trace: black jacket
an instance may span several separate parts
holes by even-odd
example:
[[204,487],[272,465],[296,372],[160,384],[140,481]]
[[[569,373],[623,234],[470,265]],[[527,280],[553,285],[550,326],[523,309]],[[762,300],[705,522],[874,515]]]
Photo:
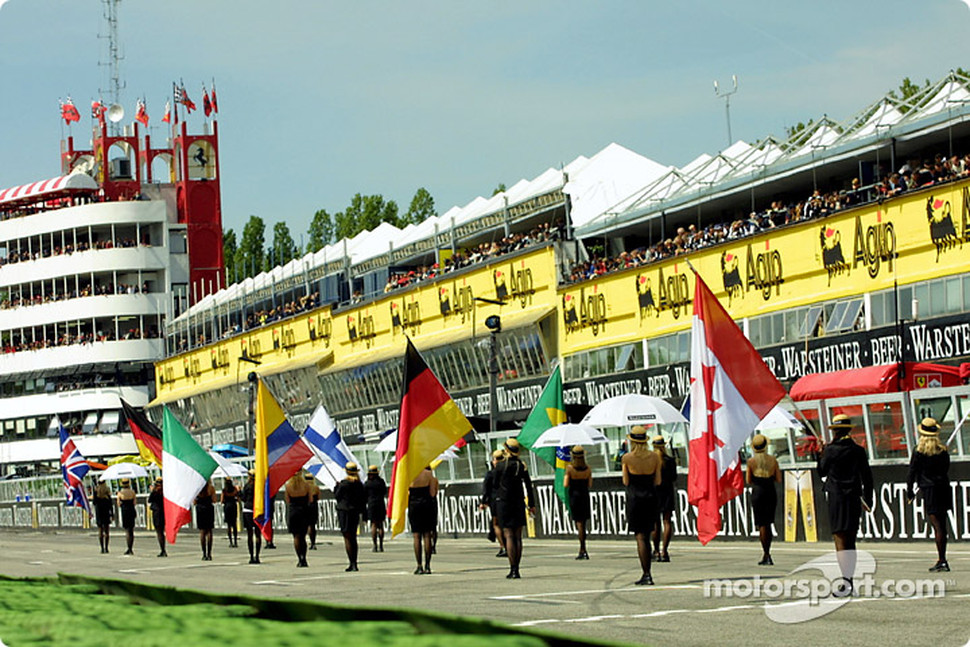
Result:
[[827,477],[822,490],[832,494],[861,496],[866,505],[871,507],[873,503],[873,479],[866,450],[857,444],[849,437],[844,437],[834,441],[825,447],[818,461],[819,476]]

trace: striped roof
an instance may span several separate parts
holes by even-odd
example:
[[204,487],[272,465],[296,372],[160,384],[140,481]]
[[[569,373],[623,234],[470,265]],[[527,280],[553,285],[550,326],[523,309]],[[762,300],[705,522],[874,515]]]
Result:
[[96,181],[85,173],[72,173],[72,174],[46,180],[38,181],[33,183],[0,190],[0,205],[15,202],[33,201],[42,196],[63,191],[91,191],[99,189]]

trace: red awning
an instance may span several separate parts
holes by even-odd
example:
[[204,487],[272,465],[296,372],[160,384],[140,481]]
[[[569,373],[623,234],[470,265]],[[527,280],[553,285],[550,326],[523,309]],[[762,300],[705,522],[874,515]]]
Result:
[[71,173],[73,174],[0,190],[0,205],[7,205],[20,202],[26,203],[77,192],[86,193],[96,191],[99,187],[96,181],[90,176],[84,173]]
[[891,364],[825,373],[809,374],[796,381],[791,387],[790,394],[793,400],[802,401],[914,390],[922,388],[955,386],[962,385],[970,373],[970,364],[964,364],[959,367],[927,363],[906,362],[903,380],[899,380],[899,364]]

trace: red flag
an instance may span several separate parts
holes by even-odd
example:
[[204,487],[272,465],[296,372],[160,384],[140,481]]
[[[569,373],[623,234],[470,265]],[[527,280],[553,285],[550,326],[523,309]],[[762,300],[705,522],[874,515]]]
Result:
[[104,116],[107,109],[105,105],[99,100],[94,100],[91,104],[92,117],[99,120],[103,119]]
[[73,103],[72,99],[69,96],[66,102],[62,102],[60,106],[61,110],[61,116],[67,124],[72,122],[76,122],[80,120],[80,115],[76,107]]
[[140,99],[137,103],[136,113],[135,120],[141,122],[147,129],[149,122],[149,118],[144,101]]
[[190,99],[183,84],[180,90],[181,96],[181,102],[186,108],[189,113],[197,109],[195,103]]
[[708,543],[721,529],[720,507],[740,493],[743,488],[739,451],[758,423],[785,395],[785,390],[737,325],[695,271],[695,289],[692,333],[688,494],[689,503],[698,507],[698,538],[702,544]]
[[218,113],[218,108],[215,85],[213,79],[213,87],[211,93],[210,100],[213,113]]
[[209,95],[204,86],[203,87],[203,108],[205,116],[208,117],[212,114],[212,106]]
[[167,101],[166,103],[164,115],[161,122],[171,123],[171,104]]

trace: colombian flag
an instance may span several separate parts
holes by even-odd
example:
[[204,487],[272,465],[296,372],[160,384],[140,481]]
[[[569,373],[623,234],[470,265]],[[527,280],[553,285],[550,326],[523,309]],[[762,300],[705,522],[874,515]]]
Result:
[[255,441],[255,467],[254,520],[268,541],[272,541],[272,498],[291,476],[298,472],[313,454],[287,420],[280,406],[263,381],[259,379],[257,395]]
[[392,537],[404,531],[409,486],[422,470],[472,429],[472,425],[451,398],[408,338],[404,367],[404,375],[395,461],[390,487],[389,502]]
[[146,460],[151,462],[160,467],[162,466],[163,443],[162,430],[148,419],[143,412],[137,410],[121,398],[120,400],[123,410],[141,457]]

